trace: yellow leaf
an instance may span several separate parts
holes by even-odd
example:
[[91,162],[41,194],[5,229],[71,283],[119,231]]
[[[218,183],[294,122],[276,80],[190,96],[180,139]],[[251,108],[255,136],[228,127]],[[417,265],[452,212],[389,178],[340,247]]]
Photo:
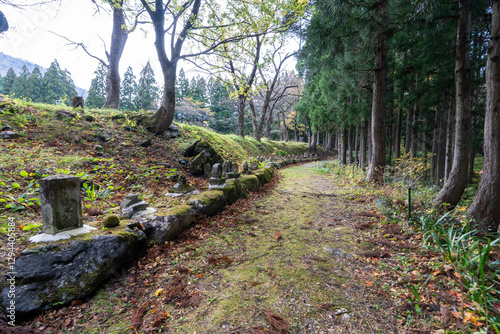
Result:
[[163,291],[163,289],[161,288],[159,289],[157,289],[155,293],[155,296],[158,297]]

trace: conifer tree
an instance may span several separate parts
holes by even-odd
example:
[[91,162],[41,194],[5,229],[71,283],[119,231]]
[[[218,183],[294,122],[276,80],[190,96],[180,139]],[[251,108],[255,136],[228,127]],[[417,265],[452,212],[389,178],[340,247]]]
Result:
[[204,78],[198,75],[197,77],[192,79],[190,87],[190,96],[196,101],[202,102],[203,104],[207,102],[206,95],[206,82]]
[[12,86],[10,94],[15,97],[18,98],[24,98],[26,97],[27,85],[28,78],[30,74],[26,66],[27,65],[23,65],[21,73],[19,75],[14,82]]
[[26,93],[26,97],[30,99],[34,102],[41,102],[43,98],[42,91],[43,87],[42,84],[42,80],[43,78],[40,70],[38,66],[36,66],[33,70],[27,81]]
[[103,108],[106,98],[106,81],[107,69],[104,65],[100,63],[98,67],[94,72],[94,77],[91,82],[91,85],[88,92],[88,96],[85,105],[89,108]]
[[137,90],[136,78],[133,72],[133,69],[129,66],[126,71],[121,86],[121,91],[120,108],[124,110],[136,110],[137,108],[134,103]]
[[235,112],[234,113],[233,103],[230,98],[228,90],[224,86],[220,80],[210,78],[208,82],[208,103],[212,115],[210,119],[210,127],[216,131],[224,134],[235,133],[237,120]]
[[5,77],[2,79],[2,83],[3,85],[1,93],[5,95],[6,95],[10,94],[12,87],[17,77],[16,73],[15,72],[11,66],[7,72]]
[[141,71],[139,80],[138,87],[135,104],[142,110],[151,110],[156,108],[156,103],[159,96],[153,69],[152,68],[149,61],[147,63]]
[[[51,64],[49,68],[45,73],[42,81],[44,89],[44,94],[43,101],[50,104],[55,103],[56,100],[66,100],[71,97],[69,93],[73,93],[68,85],[72,84],[68,80],[69,73],[61,70],[60,66],[57,60],[54,60]],[[74,84],[73,89],[74,91]]]
[[190,86],[189,81],[186,77],[184,70],[181,67],[177,81],[177,90],[179,94],[179,98],[184,98],[190,96]]

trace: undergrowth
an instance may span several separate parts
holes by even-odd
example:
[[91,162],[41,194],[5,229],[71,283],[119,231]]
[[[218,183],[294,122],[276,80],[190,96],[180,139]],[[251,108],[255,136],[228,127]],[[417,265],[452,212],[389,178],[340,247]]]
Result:
[[[426,180],[428,172],[424,157],[412,159],[405,155],[399,162],[397,167],[385,173],[385,184],[381,186],[374,186],[366,182],[366,173],[358,167],[343,165],[336,161],[320,163],[315,169],[330,174],[335,182],[343,187],[346,194],[362,194],[375,197],[374,202],[390,223],[397,223],[421,233],[423,246],[428,250],[441,254],[440,259],[436,266],[448,268],[454,273],[454,285],[448,288],[463,290],[469,301],[461,310],[455,309],[451,314],[467,325],[472,324],[471,333],[500,333],[500,259],[498,255],[500,240],[498,234],[487,236],[470,229],[470,220],[466,213],[467,206],[471,204],[479,178],[479,173],[474,173],[473,183],[468,186],[462,199],[455,209],[443,215],[436,211],[432,201],[440,189]],[[406,282],[406,285],[410,291],[408,300],[412,305],[417,320],[422,314],[420,307],[422,293],[432,275],[427,280],[417,283]],[[411,190],[411,203],[408,195]],[[450,330],[445,333],[458,333]],[[413,214],[409,217],[410,207]]]

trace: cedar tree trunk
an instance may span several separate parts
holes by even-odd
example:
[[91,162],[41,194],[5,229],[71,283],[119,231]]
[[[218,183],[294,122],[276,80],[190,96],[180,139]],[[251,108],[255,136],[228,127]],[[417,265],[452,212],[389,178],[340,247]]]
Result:
[[469,102],[470,95],[469,84],[469,50],[471,26],[471,17],[469,5],[465,0],[460,0],[459,4],[460,8],[457,27],[457,42],[455,58],[456,109],[456,114],[454,156],[452,167],[450,174],[446,182],[434,201],[437,206],[441,206],[446,203],[448,204],[448,210],[454,208],[459,201],[464,191],[467,184],[467,177],[470,142],[469,134],[470,130],[471,116]]
[[[367,176],[367,181],[371,182],[380,183],[383,181],[384,168],[385,164],[385,95],[386,87],[387,65],[388,42],[382,31],[381,27],[376,35],[377,45],[375,59],[372,106],[372,111],[371,115],[372,121],[371,127],[372,131],[371,135],[372,151],[369,170]],[[382,19],[388,18],[387,5],[385,1],[381,4],[380,15]]]
[[479,187],[473,202],[468,211],[475,219],[472,227],[485,231],[497,231],[500,224],[500,116],[500,0],[493,0],[492,11],[491,37],[488,49],[488,55],[486,69],[486,84],[487,90],[484,135],[484,163],[483,172]]

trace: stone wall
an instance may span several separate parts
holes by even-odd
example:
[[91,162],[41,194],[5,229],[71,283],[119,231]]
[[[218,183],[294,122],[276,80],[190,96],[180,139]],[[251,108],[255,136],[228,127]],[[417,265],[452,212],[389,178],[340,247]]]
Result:
[[[134,222],[113,228],[114,233],[106,235],[85,234],[70,241],[48,242],[41,246],[23,251],[17,259],[13,272],[17,273],[15,277],[16,293],[15,299],[17,320],[34,313],[49,309],[57,305],[66,304],[76,299],[81,299],[94,291],[105,281],[122,268],[141,256],[150,242],[161,244],[174,239],[182,232],[193,224],[196,218],[203,216],[211,216],[223,210],[224,206],[236,202],[239,198],[246,197],[249,191],[257,191],[260,186],[271,181],[275,169],[298,162],[317,160],[317,158],[288,157],[279,161],[268,161],[263,168],[244,171],[246,175],[240,177],[235,170],[226,173],[232,178],[224,179],[217,188],[191,196],[184,203],[168,209],[160,210],[142,219],[141,224]],[[9,302],[8,287],[1,291],[1,304],[6,308]],[[251,160],[251,164],[258,160]]]

